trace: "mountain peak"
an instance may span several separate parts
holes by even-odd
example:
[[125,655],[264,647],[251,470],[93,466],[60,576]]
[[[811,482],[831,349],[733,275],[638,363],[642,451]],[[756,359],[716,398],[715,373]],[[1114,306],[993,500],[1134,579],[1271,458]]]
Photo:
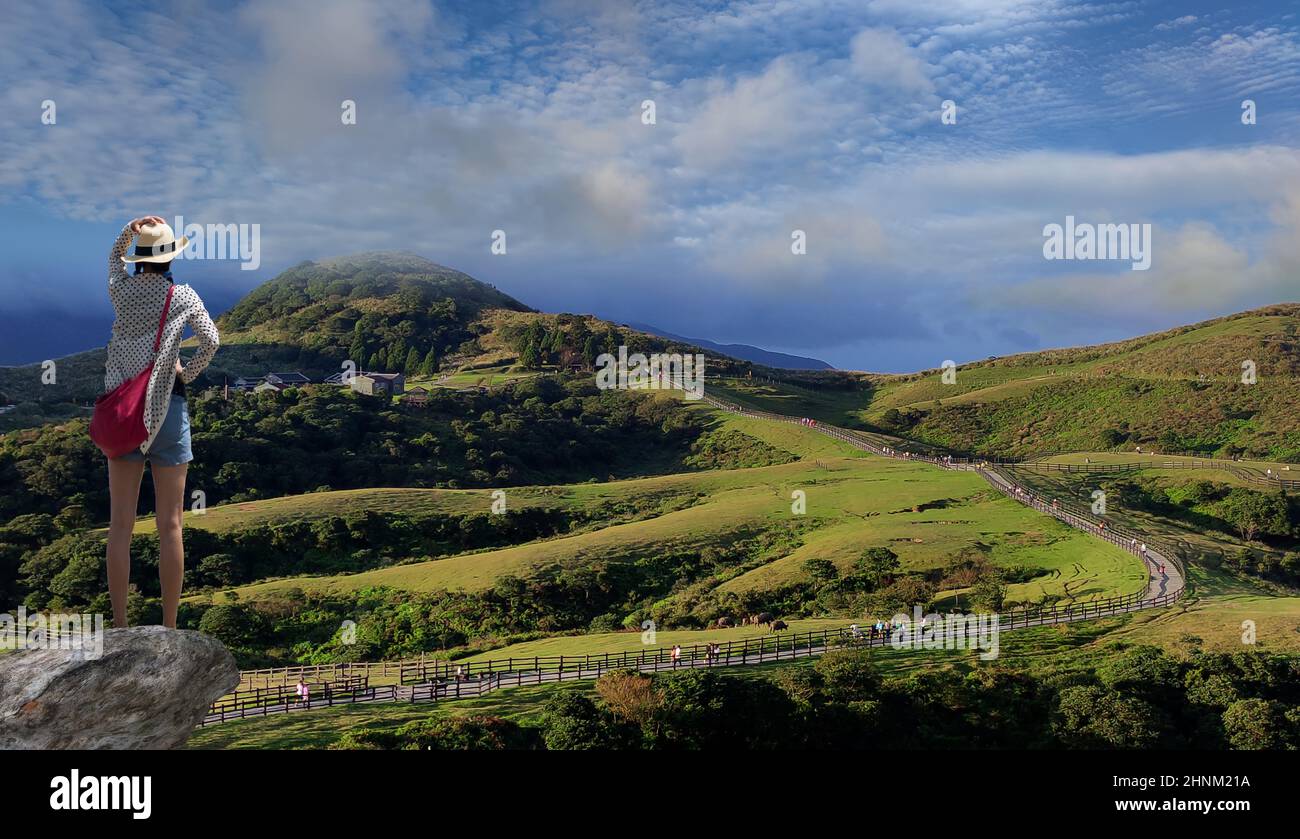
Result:
[[441,274],[456,274],[468,277],[469,275],[433,261],[409,250],[389,250],[385,251],[368,251],[339,255],[322,259],[305,261],[294,268],[309,265],[315,265],[331,270],[347,272],[363,269],[385,268],[389,270],[400,270],[416,273],[425,272]]
[[371,251],[306,261],[290,268],[254,289],[220,318],[220,326],[231,331],[246,330],[269,323],[302,320],[291,331],[314,328],[321,319],[345,310],[359,315],[361,311],[423,309],[439,301],[451,299],[463,313],[470,314],[493,308],[530,311],[526,305],[465,273],[434,262],[410,251]]

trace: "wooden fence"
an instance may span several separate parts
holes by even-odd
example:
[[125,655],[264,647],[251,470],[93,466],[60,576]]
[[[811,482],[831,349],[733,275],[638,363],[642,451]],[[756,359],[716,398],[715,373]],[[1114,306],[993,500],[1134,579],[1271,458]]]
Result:
[[287,711],[296,708],[305,709],[375,699],[375,688],[371,687],[365,677],[350,676],[335,682],[302,682],[306,688],[305,696],[299,693],[297,684],[239,689],[213,703],[203,722],[205,724]]
[[372,680],[379,678],[398,677],[407,661],[385,661],[381,662],[351,662],[314,665],[302,665],[241,671],[240,690],[258,687],[271,687],[294,684],[300,679],[330,682],[338,682],[351,677],[362,677]]
[[1234,462],[1216,459],[1166,460],[1149,460],[1106,463],[1065,464],[1030,461],[999,464],[1007,468],[1077,474],[1121,474],[1150,469],[1179,470],[1221,470],[1245,481],[1272,489],[1291,490],[1300,489],[1300,479],[1284,479],[1278,474],[1271,476],[1260,473],[1256,470],[1242,467]]

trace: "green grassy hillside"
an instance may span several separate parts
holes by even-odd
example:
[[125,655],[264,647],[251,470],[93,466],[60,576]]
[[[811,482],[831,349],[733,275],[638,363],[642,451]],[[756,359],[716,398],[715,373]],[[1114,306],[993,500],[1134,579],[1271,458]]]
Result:
[[[956,451],[1021,456],[1063,451],[1147,448],[1300,463],[1300,337],[1300,304],[1282,304],[1129,340],[1091,347],[1042,351],[960,365],[952,383],[945,383],[939,369],[905,376],[861,375],[856,388],[846,388],[842,377],[805,375],[803,388],[786,381],[771,383],[722,378],[715,392],[757,408],[816,417],[833,423],[872,429]],[[1242,362],[1255,363],[1256,383],[1242,383]]]
[[[1003,498],[973,474],[944,472],[923,464],[876,459],[803,427],[725,415],[715,418],[719,428],[740,432],[801,459],[774,466],[673,475],[604,484],[518,490],[519,504],[589,505],[613,498],[642,499],[645,517],[536,542],[339,576],[286,578],[233,588],[240,603],[292,591],[332,595],[379,587],[415,592],[488,590],[505,576],[528,577],[548,569],[579,568],[594,560],[636,566],[645,555],[692,556],[766,538],[769,549],[702,579],[691,595],[758,595],[808,581],[807,560],[827,560],[845,573],[866,548],[885,545],[897,553],[905,570],[940,573],[949,558],[972,551],[1027,578],[1009,587],[1010,600],[1033,601],[1049,596],[1083,599],[1141,590],[1145,576],[1134,558]],[[304,515],[304,508],[330,509],[357,501],[349,494],[325,493],[302,499],[282,499],[211,510],[198,526],[219,527],[281,513]],[[484,493],[441,493],[389,497],[462,509],[489,502]],[[807,514],[791,514],[792,492],[806,493]],[[195,595],[191,602],[221,601],[225,594]],[[665,506],[665,499],[677,499],[677,506]]]

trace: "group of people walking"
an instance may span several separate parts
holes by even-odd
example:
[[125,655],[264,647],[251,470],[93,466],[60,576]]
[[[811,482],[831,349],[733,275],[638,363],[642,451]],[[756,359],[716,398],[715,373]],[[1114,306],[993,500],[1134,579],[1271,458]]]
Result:
[[[864,628],[855,623],[851,624],[849,629],[851,637],[856,641],[861,640],[869,640],[873,641],[878,638],[883,638],[887,640],[896,632],[905,625],[902,621],[877,621],[868,625]],[[925,622],[923,617],[922,624]]]
[[[705,660],[707,664],[712,664],[722,660],[721,648],[721,644],[711,642],[706,644],[705,649]],[[670,652],[670,659],[674,668],[679,667],[682,657],[682,649],[680,645],[674,645]]]

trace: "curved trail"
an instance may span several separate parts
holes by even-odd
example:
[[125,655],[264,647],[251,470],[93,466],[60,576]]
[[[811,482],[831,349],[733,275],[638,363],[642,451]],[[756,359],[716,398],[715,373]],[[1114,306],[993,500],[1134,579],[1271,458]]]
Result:
[[[1116,545],[1143,559],[1148,573],[1148,584],[1143,596],[1136,602],[1144,608],[1163,606],[1181,597],[1185,590],[1185,571],[1182,560],[1174,549],[1138,532],[1114,526],[1087,511],[1025,489],[1003,471],[1006,467],[983,461],[944,457],[933,457],[898,451],[875,443],[859,433],[836,426],[775,413],[752,410],[705,394],[700,399],[716,408],[744,416],[805,426],[873,454],[898,460],[925,462],[943,469],[976,472],[995,488],[1012,499],[1060,520],[1070,526]],[[1127,598],[1109,598],[1103,603]]]
[[[885,635],[873,637],[844,628],[817,632],[783,634],[720,644],[711,652],[707,643],[681,649],[681,658],[674,660],[668,648],[647,649],[636,653],[548,657],[493,659],[470,662],[422,662],[402,667],[402,684],[354,688],[301,702],[286,689],[269,704],[260,694],[242,705],[238,694],[216,702],[203,724],[208,725],[241,718],[336,705],[369,702],[421,702],[474,697],[502,688],[595,678],[612,669],[635,669],[645,673],[688,668],[754,665],[818,655],[842,647],[884,647],[892,643]],[[707,395],[701,399],[717,409],[753,418],[803,425],[873,454],[894,459],[922,461],[943,469],[975,472],[1005,496],[1142,558],[1149,578],[1143,591],[1127,595],[1014,610],[998,614],[998,631],[1070,623],[1168,606],[1182,597],[1186,589],[1185,566],[1175,550],[1140,533],[1111,525],[1087,511],[1024,489],[998,465],[987,462],[923,456],[882,447],[855,431],[804,419],[744,408]]]

